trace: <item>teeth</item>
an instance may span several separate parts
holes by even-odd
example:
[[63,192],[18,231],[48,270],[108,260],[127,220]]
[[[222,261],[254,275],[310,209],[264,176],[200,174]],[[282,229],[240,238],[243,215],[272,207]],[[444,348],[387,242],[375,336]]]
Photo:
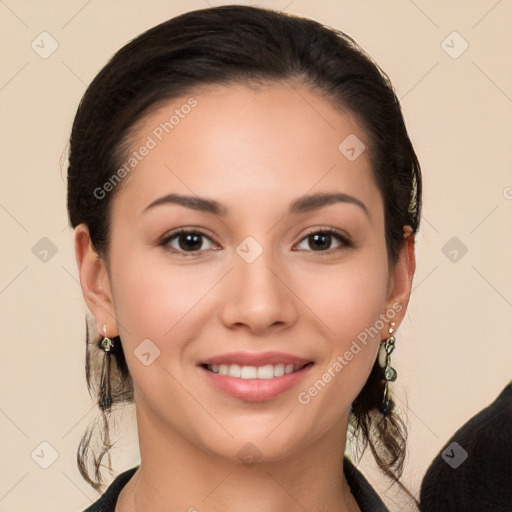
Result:
[[301,364],[295,366],[291,364],[286,365],[282,364],[273,365],[271,364],[259,367],[251,366],[242,366],[235,364],[229,365],[221,364],[219,365],[216,364],[212,365],[207,365],[207,369],[215,373],[243,379],[270,379],[294,372],[302,368]]
[[285,371],[285,365],[283,364],[279,364],[274,366],[274,376],[277,377],[284,375]]
[[[222,368],[224,373],[223,374],[239,378],[241,377],[241,367],[238,365],[234,364],[232,365],[222,365]],[[219,373],[223,373],[222,372],[219,368]]]
[[256,371],[256,377],[259,379],[270,379],[274,377],[274,366],[269,364],[269,365],[262,366],[257,368]]

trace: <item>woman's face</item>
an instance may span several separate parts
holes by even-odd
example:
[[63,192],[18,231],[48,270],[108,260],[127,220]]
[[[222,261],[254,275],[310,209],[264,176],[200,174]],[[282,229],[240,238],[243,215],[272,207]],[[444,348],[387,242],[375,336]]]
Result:
[[[109,272],[101,261],[90,274],[81,273],[82,286],[90,286],[88,303],[101,328],[106,323],[109,337],[119,333],[135,387],[136,408],[141,419],[139,438],[157,432],[192,443],[205,451],[233,459],[249,455],[270,459],[282,458],[329,435],[338,437],[345,434],[350,405],[365,384],[376,357],[380,339],[386,338],[390,320],[400,324],[408,300],[412,267],[411,252],[403,249],[397,266],[389,273],[386,252],[383,200],[371,174],[366,135],[353,117],[334,109],[329,101],[299,85],[278,84],[256,90],[243,86],[211,86],[193,95],[176,99],[148,115],[138,127],[112,206]],[[314,198],[323,195],[338,195],[324,201]]]

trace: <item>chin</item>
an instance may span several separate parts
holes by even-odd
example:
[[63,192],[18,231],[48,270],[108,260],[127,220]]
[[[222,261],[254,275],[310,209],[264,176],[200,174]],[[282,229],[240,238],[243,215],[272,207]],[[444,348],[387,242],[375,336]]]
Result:
[[[286,432],[272,432],[272,428],[264,431],[252,429],[228,439],[224,436],[218,439],[218,443],[215,443],[216,439],[210,435],[206,440],[205,447],[208,451],[215,454],[231,463],[238,463],[249,466],[257,463],[274,462],[286,459],[300,452],[308,443],[306,439],[300,440],[296,434],[287,436]],[[280,420],[274,424],[273,429],[277,426],[282,419],[281,417]]]

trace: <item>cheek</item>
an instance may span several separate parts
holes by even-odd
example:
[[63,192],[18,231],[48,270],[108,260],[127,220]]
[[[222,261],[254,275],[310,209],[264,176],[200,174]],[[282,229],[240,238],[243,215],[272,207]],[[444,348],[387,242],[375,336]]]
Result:
[[[319,371],[322,382],[309,382],[306,386],[315,386],[311,394],[303,387],[307,395],[301,403],[314,398],[316,403],[314,407],[320,416],[322,411],[327,411],[326,425],[338,414],[354,400],[365,383],[374,364],[377,355],[380,339],[380,332],[384,324],[381,317],[387,294],[388,273],[386,259],[363,258],[348,265],[339,267],[331,272],[318,272],[315,277],[315,287],[309,290],[307,304],[317,317],[316,324],[324,326],[323,331],[329,342],[328,353]],[[302,295],[307,292],[303,288]]]
[[133,340],[136,336],[153,337],[157,340],[170,336],[174,328],[187,313],[192,310],[199,301],[207,286],[206,282],[198,283],[190,269],[152,266],[147,258],[133,259],[126,265],[120,264],[117,268],[117,273],[113,290],[117,318],[122,325],[118,327]]
[[123,345],[126,349],[127,362],[134,357],[133,352],[145,340],[149,339],[156,345],[162,357],[158,363],[175,368],[189,363],[183,359],[190,356],[185,349],[190,340],[195,339],[207,320],[208,292],[213,290],[225,270],[206,265],[200,268],[195,265],[169,263],[164,255],[126,248],[117,250],[112,278],[112,288],[116,318]]
[[154,402],[154,406],[164,403],[169,396],[180,396],[181,391],[173,377],[178,378],[186,355],[185,347],[189,339],[195,337],[190,327],[197,325],[194,320],[201,297],[212,285],[199,279],[193,277],[191,268],[182,267],[172,268],[166,265],[152,263],[150,256],[133,252],[117,258],[116,271],[112,277],[115,312],[127,364],[139,393],[144,393],[146,402]]
[[296,286],[302,286],[300,295],[306,299],[304,301],[325,325],[330,338],[339,339],[342,345],[349,338],[355,337],[366,328],[374,324],[383,310],[387,294],[388,276],[386,260],[380,261],[371,261],[365,258],[355,258],[349,265],[334,267],[329,271],[319,271],[314,273],[306,285],[298,281]]

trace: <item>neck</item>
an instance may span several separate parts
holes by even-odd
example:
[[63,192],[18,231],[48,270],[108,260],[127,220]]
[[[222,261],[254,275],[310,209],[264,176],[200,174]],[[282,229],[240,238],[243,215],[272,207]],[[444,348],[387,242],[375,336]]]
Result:
[[286,458],[273,461],[263,461],[247,464],[206,452],[160,422],[146,410],[137,407],[137,420],[139,435],[141,462],[139,469],[120,493],[115,512],[142,512],[146,510],[157,512],[176,510],[191,512],[228,512],[235,511],[254,512],[258,511],[275,512],[285,510],[306,510],[312,512],[360,512],[343,473],[343,459],[346,436],[348,416],[338,423],[336,428],[303,449]]

